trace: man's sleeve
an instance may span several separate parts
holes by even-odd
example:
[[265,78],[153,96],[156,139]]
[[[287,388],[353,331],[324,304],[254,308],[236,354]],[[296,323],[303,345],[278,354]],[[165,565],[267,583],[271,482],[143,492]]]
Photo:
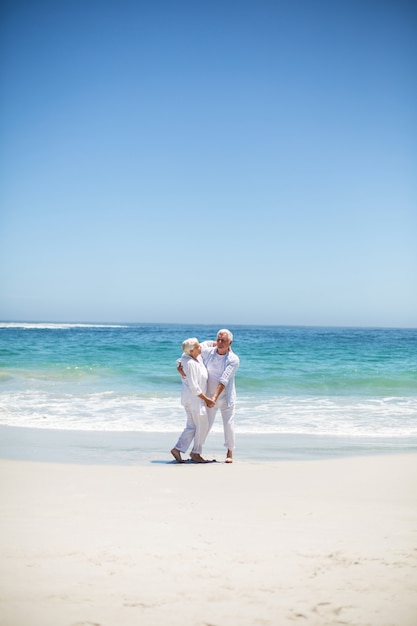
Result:
[[238,368],[240,363],[239,359],[235,354],[232,362],[228,364],[219,380],[220,384],[221,382],[226,388],[231,379],[232,380],[234,375]]
[[211,340],[207,340],[200,342],[201,349],[213,348],[216,343],[215,341]]

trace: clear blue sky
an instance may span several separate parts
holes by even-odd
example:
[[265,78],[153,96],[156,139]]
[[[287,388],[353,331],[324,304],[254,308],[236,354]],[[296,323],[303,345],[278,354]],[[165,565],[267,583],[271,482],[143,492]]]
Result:
[[1,115],[0,320],[162,322],[384,326],[417,326],[417,74],[417,7],[411,0],[216,0],[172,1],[148,0],[3,0],[1,7]]

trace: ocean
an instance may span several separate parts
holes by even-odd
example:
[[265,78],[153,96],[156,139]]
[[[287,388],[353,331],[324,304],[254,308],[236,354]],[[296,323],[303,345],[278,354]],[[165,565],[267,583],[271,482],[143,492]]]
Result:
[[[114,432],[173,433],[173,439],[184,427],[184,411],[180,403],[180,378],[176,370],[176,359],[181,355],[181,343],[186,337],[195,336],[200,340],[215,338],[218,326],[166,324],[122,324],[118,325],[80,324],[0,323],[0,425],[26,428]],[[417,329],[338,328],[263,326],[235,326],[230,328],[234,335],[233,349],[239,355],[241,364],[236,376],[237,396],[236,433],[244,435],[313,435],[356,438],[404,439],[417,437]],[[219,415],[212,431],[222,433],[221,419]]]

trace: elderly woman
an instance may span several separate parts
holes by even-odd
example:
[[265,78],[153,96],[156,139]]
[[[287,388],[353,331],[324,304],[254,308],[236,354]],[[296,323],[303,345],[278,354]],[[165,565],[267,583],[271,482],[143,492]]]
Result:
[[184,407],[187,417],[186,426],[171,453],[179,463],[184,462],[180,454],[186,452],[194,438],[194,444],[190,456],[192,461],[199,463],[207,462],[201,455],[203,445],[209,430],[209,422],[206,407],[214,407],[214,402],[206,396],[208,374],[201,357],[201,347],[197,338],[190,338],[183,341],[182,348],[184,355],[181,361],[186,375],[182,380],[182,387],[181,402]]

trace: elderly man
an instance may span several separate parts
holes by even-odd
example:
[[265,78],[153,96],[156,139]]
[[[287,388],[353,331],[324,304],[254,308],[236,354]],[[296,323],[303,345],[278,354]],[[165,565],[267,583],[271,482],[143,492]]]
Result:
[[[240,362],[238,357],[231,349],[233,334],[227,329],[220,329],[217,334],[217,342],[205,341],[200,344],[202,349],[201,356],[208,372],[207,395],[215,403],[213,407],[207,409],[210,430],[212,426],[218,409],[222,414],[225,442],[227,450],[226,463],[233,463],[233,450],[235,446],[234,423],[236,394],[234,377]],[[185,376],[179,365],[180,373]]]

